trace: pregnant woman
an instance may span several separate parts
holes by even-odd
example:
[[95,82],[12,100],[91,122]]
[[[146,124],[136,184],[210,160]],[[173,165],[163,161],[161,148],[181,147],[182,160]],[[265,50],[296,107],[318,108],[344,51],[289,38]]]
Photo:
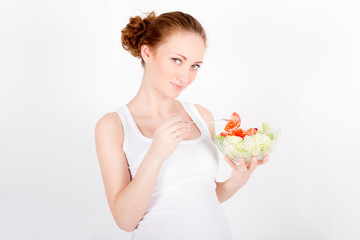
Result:
[[[143,18],[139,16],[131,17],[130,21],[122,31],[122,46],[134,56],[141,59],[141,63],[144,69],[141,85],[136,95],[128,103],[118,107],[114,112],[106,113],[98,122],[95,129],[96,148],[103,181],[109,206],[117,225],[125,231],[132,232],[131,239],[148,240],[194,240],[225,240],[232,239],[230,226],[221,204],[229,198],[246,183],[256,166],[267,161],[268,157],[260,161],[253,157],[251,164],[246,164],[242,158],[238,166],[225,156],[232,169],[231,177],[223,183],[215,180],[218,164],[218,156],[213,137],[215,129],[214,124],[200,124],[196,121],[212,121],[213,117],[210,111],[200,105],[177,100],[178,95],[193,82],[202,63],[206,46],[206,34],[200,23],[191,15],[177,11],[164,13],[157,17],[153,11]],[[122,79],[124,88],[127,82],[133,79]],[[187,123],[183,121],[193,121],[197,123]]]

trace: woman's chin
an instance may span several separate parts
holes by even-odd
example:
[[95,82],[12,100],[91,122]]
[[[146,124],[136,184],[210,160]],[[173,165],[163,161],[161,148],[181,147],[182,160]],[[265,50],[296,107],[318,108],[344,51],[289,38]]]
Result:
[[182,91],[177,91],[179,92],[169,92],[166,94],[164,95],[168,98],[175,99],[180,95]]

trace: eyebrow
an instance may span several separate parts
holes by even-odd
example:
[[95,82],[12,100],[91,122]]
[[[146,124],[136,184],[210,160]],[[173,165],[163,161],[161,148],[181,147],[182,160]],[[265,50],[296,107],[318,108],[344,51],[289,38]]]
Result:
[[[180,56],[184,58],[186,60],[188,59],[184,56],[180,54],[176,53],[175,54]],[[198,62],[194,62],[197,63],[204,63],[201,61],[196,61]]]

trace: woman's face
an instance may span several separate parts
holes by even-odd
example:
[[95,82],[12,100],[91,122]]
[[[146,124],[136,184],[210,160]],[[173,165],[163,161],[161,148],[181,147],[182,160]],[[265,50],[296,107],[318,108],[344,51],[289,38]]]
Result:
[[170,36],[164,43],[159,46],[154,54],[150,54],[146,68],[152,82],[153,87],[159,92],[166,97],[175,99],[185,88],[194,81],[199,68],[201,65],[203,60],[205,49],[205,43],[201,36],[195,33],[180,31]]

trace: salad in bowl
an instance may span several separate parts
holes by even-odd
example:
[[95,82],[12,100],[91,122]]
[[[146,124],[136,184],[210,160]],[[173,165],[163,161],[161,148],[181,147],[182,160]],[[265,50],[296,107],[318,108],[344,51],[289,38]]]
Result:
[[246,163],[251,161],[251,157],[256,156],[258,160],[261,160],[273,150],[277,141],[281,130],[279,129],[271,129],[268,123],[262,123],[262,130],[255,128],[250,128],[247,130],[240,128],[241,122],[240,116],[235,112],[234,112],[225,126],[224,131],[219,134],[215,134],[214,139],[215,139],[215,143],[219,150],[223,153],[229,158],[238,163],[239,158],[244,158]]

